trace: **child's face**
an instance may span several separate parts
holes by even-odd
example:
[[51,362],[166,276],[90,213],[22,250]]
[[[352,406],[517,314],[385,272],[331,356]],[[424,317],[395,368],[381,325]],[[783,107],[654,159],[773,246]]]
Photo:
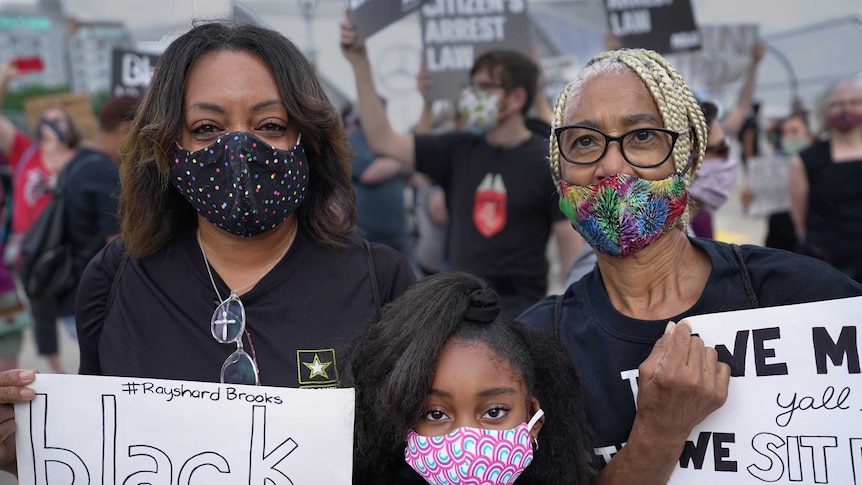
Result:
[[[441,351],[431,391],[426,401],[422,416],[414,428],[417,434],[428,436],[438,436],[447,434],[457,428],[466,427],[490,429],[512,429],[524,422],[540,407],[538,401],[528,395],[522,376],[513,369],[507,360],[497,355],[485,343],[459,340],[449,340]],[[543,420],[539,420],[532,430],[533,437],[537,435]]]

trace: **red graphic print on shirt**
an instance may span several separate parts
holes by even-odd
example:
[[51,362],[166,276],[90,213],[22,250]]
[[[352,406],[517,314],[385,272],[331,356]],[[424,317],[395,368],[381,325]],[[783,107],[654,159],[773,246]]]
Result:
[[475,191],[473,218],[474,224],[479,232],[485,237],[489,238],[497,234],[505,227],[507,218],[507,196],[506,189],[500,174],[493,174],[489,173],[483,179]]

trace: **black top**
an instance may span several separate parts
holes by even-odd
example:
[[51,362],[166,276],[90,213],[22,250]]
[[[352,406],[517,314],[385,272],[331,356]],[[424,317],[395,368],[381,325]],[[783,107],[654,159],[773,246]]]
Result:
[[548,167],[548,139],[534,135],[521,145],[510,148],[491,146],[480,136],[464,133],[416,137],[416,169],[428,175],[443,187],[451,219],[451,269],[469,272],[486,279],[502,294],[516,293],[537,301],[545,295],[548,266],[545,253],[553,222],[566,219],[558,206],[558,198]]
[[855,258],[862,256],[862,159],[837,163],[832,161],[829,140],[822,140],[815,143],[799,154],[805,167],[809,185],[808,209],[806,240],[825,250],[840,262],[842,254]]
[[[103,247],[108,237],[119,234],[119,225],[117,213],[119,182],[118,165],[101,152],[85,148],[79,148],[67,169],[70,176],[64,187],[65,211],[69,241],[76,259],[75,269],[79,280],[91,258]],[[73,315],[76,289],[73,289],[64,300],[60,309],[60,315]]]
[[[676,322],[689,316],[753,308],[745,289],[739,264],[730,245],[707,239],[692,238],[691,242],[709,256],[712,266],[705,289],[696,303],[681,314],[658,320],[640,320],[623,315],[613,307],[605,290],[600,272],[596,269],[568,288],[564,294],[560,324],[560,338],[568,350],[586,390],[587,405],[590,419],[599,437],[599,445],[595,451],[603,465],[620,449],[629,436],[636,412],[633,385],[637,378],[639,366],[651,352],[654,344],[662,335],[669,319]],[[763,307],[809,302],[862,295],[862,286],[821,261],[779,250],[745,245],[741,250],[759,305]],[[541,301],[518,318],[525,324],[553,331],[556,296]]]
[[[235,344],[219,344],[210,333],[211,317],[219,302],[211,283],[195,235],[195,227],[188,227],[161,250],[140,260],[128,259],[118,278],[112,303],[106,317],[106,305],[116,269],[121,262],[123,249],[119,240],[113,241],[91,261],[81,282],[76,312],[81,359],[80,373],[218,382],[222,364],[235,349]],[[344,240],[345,247],[334,248],[314,242],[300,228],[292,245],[283,259],[250,291],[240,297],[246,311],[247,328],[252,338],[242,341],[246,351],[256,356],[262,385],[290,387],[327,387],[336,385],[345,364],[341,361],[344,347],[362,326],[372,321],[376,314],[367,254],[360,238],[353,234]],[[370,244],[382,304],[388,302],[402,293],[416,278],[406,259],[399,253],[383,245]],[[231,292],[214,270],[213,274],[221,299]]]

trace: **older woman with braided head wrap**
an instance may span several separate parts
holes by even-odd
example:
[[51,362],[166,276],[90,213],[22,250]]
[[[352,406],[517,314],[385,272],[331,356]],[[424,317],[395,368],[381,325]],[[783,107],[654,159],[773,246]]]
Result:
[[594,454],[603,467],[598,483],[666,483],[693,427],[726,401],[730,370],[682,319],[692,315],[861,295],[862,287],[820,261],[751,245],[740,247],[685,235],[689,214],[689,190],[702,161],[708,132],[698,103],[676,70],[655,51],[625,49],[603,53],[590,61],[575,80],[564,89],[557,100],[551,146],[551,172],[561,197],[560,206],[580,234],[599,254],[596,269],[568,288],[563,295],[542,300],[519,318],[527,324],[554,331],[566,346],[586,388],[588,411],[600,440]]

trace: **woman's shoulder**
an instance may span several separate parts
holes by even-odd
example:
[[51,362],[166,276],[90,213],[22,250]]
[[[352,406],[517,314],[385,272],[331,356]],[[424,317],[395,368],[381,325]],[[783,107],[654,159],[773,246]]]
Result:
[[862,286],[824,261],[782,250],[747,244],[737,246],[719,241],[693,239],[694,243],[707,250],[713,262],[713,270],[721,264],[716,256],[721,255],[720,259],[730,265],[734,272],[744,268],[748,272],[762,306],[768,306],[816,301],[862,295]]

